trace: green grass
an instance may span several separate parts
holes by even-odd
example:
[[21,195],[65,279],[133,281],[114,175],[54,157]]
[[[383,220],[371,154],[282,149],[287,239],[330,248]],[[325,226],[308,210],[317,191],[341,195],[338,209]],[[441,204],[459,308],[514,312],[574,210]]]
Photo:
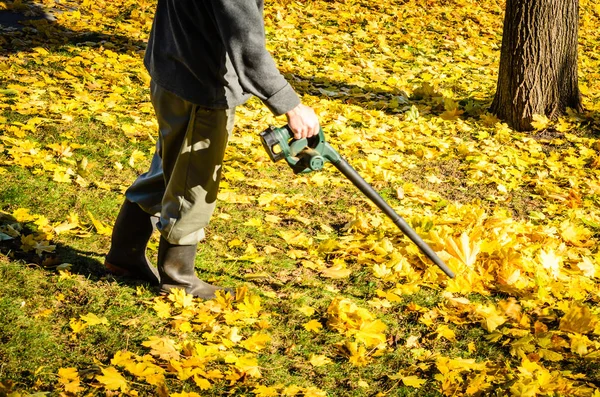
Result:
[[[115,352],[122,349],[139,350],[139,344],[157,331],[156,319],[151,316],[147,307],[139,302],[152,296],[148,291],[117,283],[112,280],[90,280],[83,276],[77,276],[73,279],[61,280],[52,272],[20,262],[7,261],[5,257],[0,257],[0,273],[3,283],[0,293],[0,333],[2,337],[0,380],[14,382],[23,390],[39,389],[44,390],[56,382],[56,374],[59,368],[71,366],[91,370],[97,367],[95,360],[107,363]],[[89,313],[94,313],[107,317],[111,325],[86,328],[81,334],[74,335],[69,325],[70,320]],[[129,327],[120,325],[124,320],[139,320],[139,326]]]

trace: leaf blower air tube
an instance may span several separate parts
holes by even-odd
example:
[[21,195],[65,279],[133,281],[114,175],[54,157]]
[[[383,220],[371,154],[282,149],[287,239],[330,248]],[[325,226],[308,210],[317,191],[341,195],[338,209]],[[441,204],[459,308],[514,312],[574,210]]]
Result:
[[427,257],[435,263],[445,274],[451,278],[455,276],[451,269],[442,261],[428,244],[424,242],[421,238],[363,178],[325,141],[322,128],[317,136],[306,139],[295,140],[291,131],[288,126],[279,128],[269,128],[260,134],[261,141],[271,160],[276,162],[284,158],[295,174],[306,173],[321,170],[326,162],[330,162],[365,195],[385,213],[403,233],[413,241]]

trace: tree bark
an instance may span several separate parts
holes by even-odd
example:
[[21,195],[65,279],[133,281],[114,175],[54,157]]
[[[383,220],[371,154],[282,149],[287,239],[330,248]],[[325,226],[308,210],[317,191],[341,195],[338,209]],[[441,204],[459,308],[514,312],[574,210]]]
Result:
[[533,115],[544,115],[553,120],[565,112],[568,107],[579,111],[583,110],[578,86],[577,63],[577,46],[579,14],[579,0],[507,0],[504,23],[497,90],[490,110],[517,131],[532,130],[531,124]]

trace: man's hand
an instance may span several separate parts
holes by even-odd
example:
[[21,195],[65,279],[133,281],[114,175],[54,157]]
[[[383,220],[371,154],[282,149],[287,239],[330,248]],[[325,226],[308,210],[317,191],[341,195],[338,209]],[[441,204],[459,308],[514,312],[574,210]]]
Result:
[[289,127],[293,133],[295,139],[309,138],[319,133],[319,122],[315,112],[312,108],[303,104],[299,104],[298,106],[286,113]]

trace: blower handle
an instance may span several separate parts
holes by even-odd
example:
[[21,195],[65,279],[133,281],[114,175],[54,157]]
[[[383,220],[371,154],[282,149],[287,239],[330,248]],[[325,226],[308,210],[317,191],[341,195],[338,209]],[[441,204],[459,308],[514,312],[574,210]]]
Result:
[[326,142],[323,130],[319,127],[319,133],[309,138],[293,139],[293,133],[287,124],[286,126],[277,128],[271,127],[260,133],[260,139],[265,150],[273,162],[285,159],[296,175],[321,170],[326,163],[337,161],[340,157],[338,153]]

